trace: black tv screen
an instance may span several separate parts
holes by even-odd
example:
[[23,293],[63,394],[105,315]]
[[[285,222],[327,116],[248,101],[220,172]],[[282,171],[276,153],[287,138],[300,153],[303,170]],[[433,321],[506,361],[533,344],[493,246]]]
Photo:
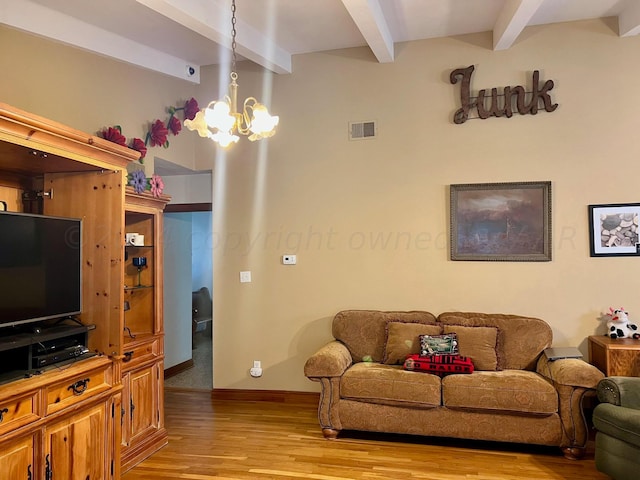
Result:
[[81,312],[81,220],[77,219],[8,212],[0,212],[0,327],[76,315]]

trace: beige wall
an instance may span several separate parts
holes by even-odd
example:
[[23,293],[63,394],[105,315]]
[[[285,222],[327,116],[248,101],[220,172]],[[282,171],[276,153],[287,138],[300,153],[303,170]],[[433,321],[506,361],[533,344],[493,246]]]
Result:
[[164,178],[165,190],[171,194],[171,204],[206,203],[211,203],[212,195],[212,190],[211,173],[199,173],[201,174],[181,175],[173,175]]
[[[137,137],[144,140],[149,124],[157,119],[168,120],[166,109],[171,106],[182,106],[184,102],[196,94],[196,87],[187,82],[136,67],[0,26],[0,64],[2,71],[0,78],[0,101],[57,121],[86,132],[94,134],[109,126],[120,125],[127,140]],[[149,148],[145,162],[147,176],[152,175],[155,156],[192,168],[194,160],[194,143],[191,135],[181,133],[177,136],[169,136],[170,147],[166,149],[159,147]]]
[[[177,137],[186,144],[160,151],[168,160],[198,169],[214,168],[214,387],[314,391],[318,387],[303,377],[304,359],[330,339],[331,316],[345,308],[456,310],[518,313],[542,317],[552,324],[556,345],[577,345],[586,353],[586,336],[604,331],[598,317],[611,306],[624,306],[640,324],[637,270],[639,258],[589,258],[587,204],[637,202],[638,145],[637,118],[640,37],[618,38],[615,21],[606,20],[528,28],[509,51],[492,52],[490,33],[396,45],[396,62],[380,65],[366,48],[294,56],[292,75],[270,76],[242,62],[239,71],[240,96],[255,95],[282,117],[278,134],[267,143],[241,143],[223,156],[204,140]],[[118,121],[128,128],[161,114],[167,101],[189,97],[194,88],[172,79],[0,28],[0,42],[17,46],[0,54],[4,74],[0,81],[0,100],[88,131]],[[448,184],[464,183],[548,180],[553,184],[553,261],[548,263],[458,262],[448,261]],[[448,82],[450,70],[475,64],[473,89],[530,83],[531,70],[540,69],[542,80],[554,79],[553,99],[560,104],[556,112],[453,124],[450,118],[459,105],[458,88]],[[348,121],[377,120],[380,137],[366,141],[348,141]],[[196,97],[201,104],[217,96],[217,69],[204,69]],[[253,360],[262,360],[265,376],[254,380],[247,375]],[[298,254],[297,266],[282,266],[279,258],[286,253]],[[253,283],[239,284],[239,271],[251,270]],[[390,240],[386,246],[370,243],[377,236]],[[140,116],[137,102],[143,102],[145,113]]]

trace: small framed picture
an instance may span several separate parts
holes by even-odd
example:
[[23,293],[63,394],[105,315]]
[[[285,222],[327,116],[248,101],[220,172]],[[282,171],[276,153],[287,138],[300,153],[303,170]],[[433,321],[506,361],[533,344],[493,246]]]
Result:
[[630,203],[628,204],[613,204],[589,205],[590,255],[594,257],[609,256],[640,256],[640,245],[638,231],[640,216],[640,203]]
[[491,261],[551,261],[551,182],[547,181],[534,182],[491,183],[481,184],[459,184],[450,186],[450,260]]

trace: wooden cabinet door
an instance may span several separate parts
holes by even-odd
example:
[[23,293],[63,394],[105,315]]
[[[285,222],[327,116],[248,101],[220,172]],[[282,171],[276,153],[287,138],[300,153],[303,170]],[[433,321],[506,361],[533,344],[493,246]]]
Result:
[[44,214],[82,219],[82,258],[82,313],[79,317],[85,324],[96,324],[97,330],[89,336],[89,349],[99,351],[111,355],[121,354],[123,322],[121,305],[123,301],[121,262],[123,258],[121,227],[124,216],[122,199],[119,194],[123,178],[121,174],[76,172],[51,174],[45,176],[45,190],[56,192],[43,203]]
[[106,404],[100,404],[79,412],[67,419],[45,427],[45,446],[44,450],[45,478],[72,480],[108,480],[111,467],[106,461],[107,435],[108,430]]
[[0,480],[30,480],[38,478],[34,471],[34,438],[32,436],[0,444]]
[[123,444],[128,446],[144,439],[159,428],[159,394],[158,363],[129,372],[125,381],[125,407],[126,417],[123,430]]

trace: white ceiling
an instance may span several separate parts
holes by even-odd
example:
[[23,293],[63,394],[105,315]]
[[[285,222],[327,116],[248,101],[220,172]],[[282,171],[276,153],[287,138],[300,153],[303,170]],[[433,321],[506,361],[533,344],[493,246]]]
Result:
[[[640,32],[640,0],[237,0],[237,51],[239,55],[277,73],[291,73],[291,55],[368,45],[379,62],[393,62],[395,58],[394,44],[407,41],[480,32],[493,31],[494,50],[507,49],[515,43],[523,29],[528,26],[606,17],[618,17],[619,36],[635,35]],[[230,0],[0,0],[0,23],[103,55],[190,81],[199,84],[201,66],[229,61],[231,38]],[[189,75],[189,67],[195,72]]]

